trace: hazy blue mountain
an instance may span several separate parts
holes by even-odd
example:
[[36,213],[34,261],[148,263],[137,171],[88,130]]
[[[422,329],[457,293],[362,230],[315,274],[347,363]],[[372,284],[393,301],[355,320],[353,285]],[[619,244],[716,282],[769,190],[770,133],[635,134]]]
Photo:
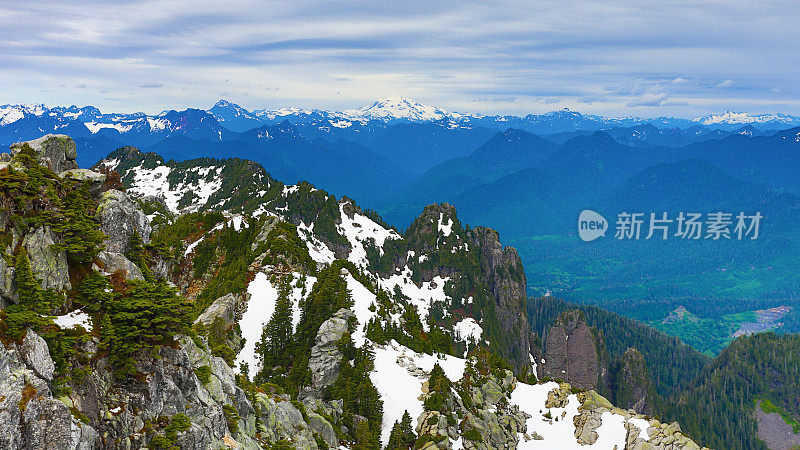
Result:
[[264,122],[250,112],[236,104],[225,100],[219,100],[212,108],[208,110],[222,126],[232,131],[241,132],[264,125]]
[[405,225],[407,220],[413,217],[413,211],[418,205],[436,202],[452,201],[461,193],[473,187],[492,182],[509,174],[541,162],[556,149],[556,145],[537,136],[515,129],[510,129],[496,134],[468,156],[452,159],[438,164],[425,172],[407,189],[396,197],[388,198],[392,203],[386,211],[386,216],[391,220]]

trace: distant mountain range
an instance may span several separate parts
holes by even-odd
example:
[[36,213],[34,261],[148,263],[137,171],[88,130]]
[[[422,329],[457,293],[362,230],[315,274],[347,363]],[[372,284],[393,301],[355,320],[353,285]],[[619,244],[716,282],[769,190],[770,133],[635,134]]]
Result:
[[[307,124],[328,122],[328,126],[336,128],[349,128],[355,123],[365,125],[371,122],[392,123],[405,122],[420,123],[446,120],[451,127],[485,127],[501,129],[516,128],[539,134],[548,134],[579,130],[594,130],[649,125],[659,129],[686,129],[699,126],[731,131],[749,124],[757,130],[776,130],[800,126],[800,117],[782,114],[751,115],[743,112],[728,112],[691,119],[667,117],[649,118],[634,117],[610,118],[593,115],[586,115],[567,109],[541,114],[529,114],[524,116],[498,115],[462,114],[423,104],[406,97],[395,96],[375,101],[372,105],[350,110],[336,111],[290,107],[273,110],[261,109],[252,112],[226,100],[221,100],[206,111],[221,125],[231,131],[242,132],[259,126],[288,120],[297,124]],[[98,108],[92,106],[49,107],[40,104],[36,105],[0,105],[0,128],[20,121],[36,117],[50,125],[63,127],[73,121],[82,122],[90,133],[95,134],[104,129],[113,129],[123,133],[141,129],[146,122],[153,131],[165,131],[166,117],[175,111],[166,111],[154,116],[138,113],[125,114],[111,113],[102,114]],[[192,111],[197,117],[199,110],[189,109],[181,113]]]

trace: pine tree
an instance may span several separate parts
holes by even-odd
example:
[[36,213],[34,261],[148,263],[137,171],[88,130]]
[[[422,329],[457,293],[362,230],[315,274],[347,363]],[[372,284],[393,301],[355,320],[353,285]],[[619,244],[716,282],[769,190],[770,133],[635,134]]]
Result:
[[143,241],[138,231],[134,231],[129,242],[129,249],[125,256],[141,270],[145,280],[152,281],[154,278],[153,274],[148,265],[145,251]]
[[63,220],[52,228],[61,235],[63,243],[55,245],[58,250],[65,251],[70,262],[77,264],[90,264],[97,255],[103,248],[103,242],[105,235],[100,231],[98,223],[89,213],[91,206],[88,190],[84,187],[67,194],[63,210]]
[[308,353],[313,345],[318,331],[321,324],[341,308],[351,307],[352,303],[346,283],[340,274],[340,267],[334,264],[321,272],[308,298],[301,302],[301,316],[297,328],[296,339],[298,352]]
[[[177,290],[162,281],[154,283],[146,281],[128,280],[128,290],[115,296],[109,303],[109,313],[112,325],[113,335],[102,337],[111,345],[110,352],[118,376],[128,375],[133,369],[131,358],[138,350],[152,346],[173,344],[173,337],[177,334],[187,334],[191,326],[190,316],[191,304],[177,294]],[[109,329],[102,332],[109,333]]]
[[14,282],[17,290],[19,301],[17,303],[37,312],[41,308],[42,296],[41,288],[32,271],[27,251],[23,248],[16,257],[15,262],[15,273]]
[[27,328],[39,329],[52,320],[40,316],[40,314],[49,314],[50,304],[44,300],[45,297],[39,284],[32,271],[27,252],[23,247],[15,259],[15,274],[14,281],[18,296],[18,303],[9,306],[0,312],[0,335],[13,341],[18,341],[23,337]]
[[392,429],[390,437],[386,449],[389,450],[411,450],[417,438],[413,429],[411,416],[406,409],[400,421],[396,421]]
[[278,299],[276,303],[275,309],[268,323],[264,327],[261,340],[256,346],[258,352],[262,359],[264,368],[279,366],[285,368],[290,367],[293,352],[292,343],[293,338],[292,331],[292,302],[289,297],[288,286],[284,284],[281,286]]

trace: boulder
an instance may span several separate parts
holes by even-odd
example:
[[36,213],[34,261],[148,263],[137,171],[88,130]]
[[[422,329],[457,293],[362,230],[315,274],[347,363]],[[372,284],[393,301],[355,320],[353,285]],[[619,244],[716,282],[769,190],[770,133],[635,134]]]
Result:
[[53,289],[58,291],[71,289],[67,259],[65,252],[57,252],[52,249],[56,238],[50,227],[47,226],[38,228],[24,237],[23,244],[27,251],[33,273],[40,282],[43,289]]
[[199,322],[206,326],[210,326],[215,319],[219,316],[226,324],[233,324],[237,318],[237,313],[240,303],[233,294],[227,294],[215,300],[195,321],[195,324]]
[[312,431],[318,434],[327,443],[330,448],[339,448],[339,442],[334,429],[330,422],[320,415],[313,412],[307,412],[308,424]]
[[121,271],[127,279],[144,280],[143,272],[131,261],[123,255],[118,253],[103,251],[98,254],[98,259],[104,266],[105,272],[112,274]]
[[52,381],[55,371],[55,365],[50,355],[48,346],[44,339],[30,329],[29,328],[22,342],[18,347],[23,361],[40,377],[48,381]]
[[116,190],[110,190],[103,193],[97,208],[96,218],[100,223],[101,229],[107,236],[105,243],[106,251],[124,254],[129,250],[129,242],[134,232],[138,232],[142,240],[146,244],[150,242],[151,227],[149,220],[137,203],[130,199],[124,192]]
[[71,169],[59,173],[59,177],[64,178],[68,178],[77,181],[87,181],[90,183],[101,183],[105,182],[107,178],[105,174],[96,172],[88,169]]
[[290,401],[272,398],[259,392],[256,396],[256,410],[260,412],[261,418],[259,425],[259,431],[266,440],[272,442],[283,439],[290,441],[296,448],[311,449],[315,450],[319,448],[308,425],[304,420],[302,412]]
[[315,344],[312,348],[309,363],[309,368],[312,374],[312,388],[323,390],[333,384],[338,377],[340,370],[340,363],[342,356],[337,344],[348,330],[348,319],[353,316],[352,312],[346,309],[341,309],[321,325],[317,334]]
[[37,161],[44,166],[57,173],[72,169],[78,169],[76,161],[77,151],[75,142],[68,136],[64,135],[48,134],[38,139],[30,141],[16,143],[11,145],[12,154],[16,154],[26,143],[33,148],[37,155]]

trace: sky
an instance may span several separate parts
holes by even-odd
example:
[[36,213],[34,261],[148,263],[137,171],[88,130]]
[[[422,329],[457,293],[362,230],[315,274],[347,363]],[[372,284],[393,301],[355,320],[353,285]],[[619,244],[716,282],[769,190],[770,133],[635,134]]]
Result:
[[326,109],[345,109],[366,105],[378,98],[400,95],[452,111],[491,114],[541,113],[563,108],[610,116],[669,116],[690,118],[727,111],[800,114],[800,5],[797,0],[697,1],[659,0],[483,2],[467,1],[196,1],[77,1],[3,0],[0,11],[0,104],[94,105],[107,112],[147,112],[194,107],[208,108],[222,97],[251,110],[289,106]]

